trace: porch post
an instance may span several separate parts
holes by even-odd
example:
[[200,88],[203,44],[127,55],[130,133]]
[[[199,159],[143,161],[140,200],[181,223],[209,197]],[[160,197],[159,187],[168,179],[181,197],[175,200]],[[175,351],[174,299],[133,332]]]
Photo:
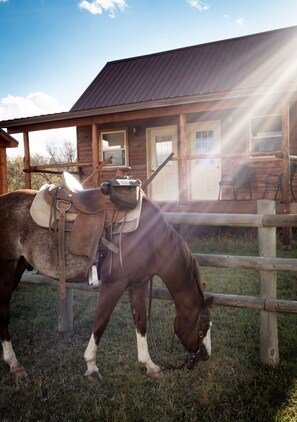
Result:
[[290,164],[289,156],[290,152],[289,127],[289,103],[286,103],[282,109],[282,151],[283,155],[282,160],[282,173],[283,175],[282,182],[283,201],[286,204],[290,203],[290,185],[289,187],[290,179],[290,172],[289,168]]
[[0,194],[7,193],[8,189],[7,170],[7,159],[6,148],[4,147],[0,147]]
[[[97,125],[96,124],[92,124],[92,171],[94,172],[99,169],[99,151],[98,138],[98,134]],[[100,173],[99,171],[94,175],[93,180],[93,186],[97,187],[98,186],[100,185]]]
[[27,189],[31,189],[31,182],[30,163],[30,154],[29,137],[29,133],[27,132],[23,132],[24,148],[24,160],[25,180],[25,188]]
[[188,194],[187,171],[187,144],[186,146],[187,141],[186,132],[186,116],[183,112],[179,117],[180,126],[179,147],[179,158],[180,156],[179,163],[179,201],[181,206],[184,206],[188,201]]
[[[290,145],[289,128],[290,124],[289,119],[289,115],[290,109],[289,102],[286,102],[282,108],[282,150],[283,154],[281,166],[282,170],[282,198],[285,204],[290,204],[291,199],[290,182]],[[292,240],[292,227],[282,227],[283,239],[283,243],[284,247],[290,247]],[[289,207],[286,207],[285,212],[291,213]]]

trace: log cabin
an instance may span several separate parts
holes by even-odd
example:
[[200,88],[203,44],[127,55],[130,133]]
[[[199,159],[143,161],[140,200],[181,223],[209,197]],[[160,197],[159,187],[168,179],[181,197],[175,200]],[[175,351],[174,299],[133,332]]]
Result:
[[7,193],[8,191],[7,165],[7,148],[14,148],[18,147],[18,141],[16,140],[6,132],[4,130],[0,129],[0,194]]
[[[263,198],[276,199],[278,213],[289,213],[296,208],[294,204],[297,194],[297,173],[293,164],[297,161],[297,52],[297,26],[286,28],[146,55],[108,62],[68,112],[2,121],[0,127],[5,128],[9,134],[23,133],[25,157],[26,186],[30,188],[30,158],[29,135],[31,131],[76,126],[78,167],[83,180],[93,174],[89,186],[93,186],[114,176],[119,170],[131,167],[130,175],[144,182],[153,174],[168,155],[173,152],[173,157],[147,187],[147,195],[167,211],[252,213],[256,212],[256,200]],[[98,172],[100,165],[111,156],[113,161]]]

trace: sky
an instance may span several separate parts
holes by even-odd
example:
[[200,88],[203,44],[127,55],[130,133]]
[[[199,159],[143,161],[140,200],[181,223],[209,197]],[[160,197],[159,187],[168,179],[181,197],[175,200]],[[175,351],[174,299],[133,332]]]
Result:
[[[297,0],[122,0],[0,0],[0,120],[68,111],[108,61],[132,57],[261,32],[290,26],[297,25]],[[75,140],[75,129],[58,131],[47,131],[30,134],[31,154],[37,153],[46,155],[46,146],[53,141],[61,144],[66,140]],[[23,155],[22,137],[16,134],[15,138],[20,141],[20,148],[8,149],[8,156]]]

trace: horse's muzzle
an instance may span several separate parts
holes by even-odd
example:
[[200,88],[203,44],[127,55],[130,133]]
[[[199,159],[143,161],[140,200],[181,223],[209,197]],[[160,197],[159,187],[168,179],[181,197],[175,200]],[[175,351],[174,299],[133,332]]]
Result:
[[192,369],[198,361],[203,360],[201,361],[205,361],[208,360],[209,356],[205,347],[202,343],[198,352],[194,354],[189,353],[186,359],[185,366],[188,369]]

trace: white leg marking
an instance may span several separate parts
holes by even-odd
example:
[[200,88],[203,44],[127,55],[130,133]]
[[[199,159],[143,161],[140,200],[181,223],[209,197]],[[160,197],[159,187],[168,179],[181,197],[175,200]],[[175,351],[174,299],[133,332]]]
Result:
[[96,364],[96,354],[98,347],[95,342],[94,335],[92,334],[87,347],[84,354],[84,358],[86,362],[87,366],[87,370],[85,374],[86,377],[90,376],[92,376],[90,377],[98,375],[101,380],[102,378],[98,368]]
[[3,358],[6,363],[10,366],[10,371],[11,373],[15,373],[19,371],[21,373],[18,375],[26,375],[26,374],[22,366],[17,359],[11,343],[10,341],[5,341],[2,343],[3,353]]
[[143,364],[144,364],[147,369],[147,374],[150,376],[154,377],[158,377],[159,376],[161,372],[160,367],[153,363],[149,354],[146,335],[142,336],[136,329],[137,346],[138,356],[138,361]]
[[202,342],[204,345],[208,356],[210,357],[211,355],[211,327],[212,323],[210,321],[210,326],[205,337],[204,338]]

